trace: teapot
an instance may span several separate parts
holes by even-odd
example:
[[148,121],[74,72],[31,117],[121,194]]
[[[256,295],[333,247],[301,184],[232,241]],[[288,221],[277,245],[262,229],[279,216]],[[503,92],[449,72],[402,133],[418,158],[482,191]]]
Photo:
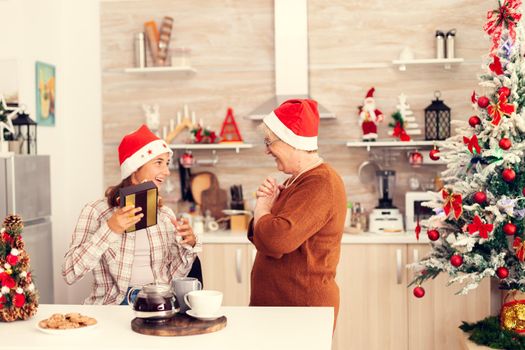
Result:
[[[137,287],[130,289],[127,295],[127,299],[128,303],[132,308],[136,317],[145,319],[149,321],[157,321],[169,319],[179,311],[179,307],[171,287],[167,284],[161,284],[151,283],[141,287]],[[133,303],[131,302],[130,298],[133,292],[139,290],[139,291]]]

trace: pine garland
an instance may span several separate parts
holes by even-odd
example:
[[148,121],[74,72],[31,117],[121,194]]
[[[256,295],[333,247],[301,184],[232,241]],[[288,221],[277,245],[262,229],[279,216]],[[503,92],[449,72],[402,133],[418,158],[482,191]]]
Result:
[[525,337],[519,335],[515,332],[503,329],[500,327],[499,318],[493,315],[475,323],[470,323],[464,322],[459,328],[465,332],[470,333],[469,339],[479,345],[487,346],[494,349],[517,350],[525,350]]

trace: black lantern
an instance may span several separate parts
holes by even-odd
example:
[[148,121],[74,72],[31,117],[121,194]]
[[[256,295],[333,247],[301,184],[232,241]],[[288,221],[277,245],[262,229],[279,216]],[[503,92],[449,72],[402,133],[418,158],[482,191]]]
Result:
[[439,91],[436,91],[435,94],[436,99],[432,101],[431,105],[425,108],[425,140],[444,140],[450,137],[450,129],[451,109],[445,105],[443,101],[438,98],[442,95]]
[[33,121],[26,112],[22,110],[17,114],[17,118],[11,120],[15,130],[15,139],[19,144],[19,154],[37,154],[37,123]]

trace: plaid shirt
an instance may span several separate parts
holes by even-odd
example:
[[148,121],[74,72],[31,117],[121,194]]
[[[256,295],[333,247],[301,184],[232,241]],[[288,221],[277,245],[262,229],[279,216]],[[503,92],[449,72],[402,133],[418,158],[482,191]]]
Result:
[[94,279],[94,283],[90,296],[84,300],[84,304],[120,304],[125,297],[129,284],[134,256],[135,234],[147,234],[150,245],[151,267],[155,281],[161,283],[170,283],[173,278],[186,276],[189,272],[197,252],[202,251],[200,237],[197,236],[197,244],[193,248],[186,244],[180,245],[180,236],[175,235],[175,228],[168,217],[174,217],[173,211],[165,206],[159,208],[157,225],[131,233],[117,234],[109,229],[107,222],[117,208],[109,208],[105,199],[87,204],[83,209],[78,220],[72,239],[69,250],[66,254],[62,269],[62,275],[67,283],[71,284],[84,277],[87,272],[92,271]]

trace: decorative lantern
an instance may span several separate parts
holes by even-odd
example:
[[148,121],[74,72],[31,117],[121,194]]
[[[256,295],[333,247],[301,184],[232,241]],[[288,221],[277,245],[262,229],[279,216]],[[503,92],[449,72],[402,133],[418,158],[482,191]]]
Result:
[[442,95],[439,91],[435,91],[435,95],[436,99],[432,101],[431,105],[425,108],[425,140],[444,140],[450,137],[450,127],[451,111],[449,107],[445,105],[443,101],[438,98]]
[[15,130],[15,140],[19,142],[19,154],[37,154],[37,123],[32,120],[26,112],[23,110],[18,113],[16,118],[11,121],[13,125]]

